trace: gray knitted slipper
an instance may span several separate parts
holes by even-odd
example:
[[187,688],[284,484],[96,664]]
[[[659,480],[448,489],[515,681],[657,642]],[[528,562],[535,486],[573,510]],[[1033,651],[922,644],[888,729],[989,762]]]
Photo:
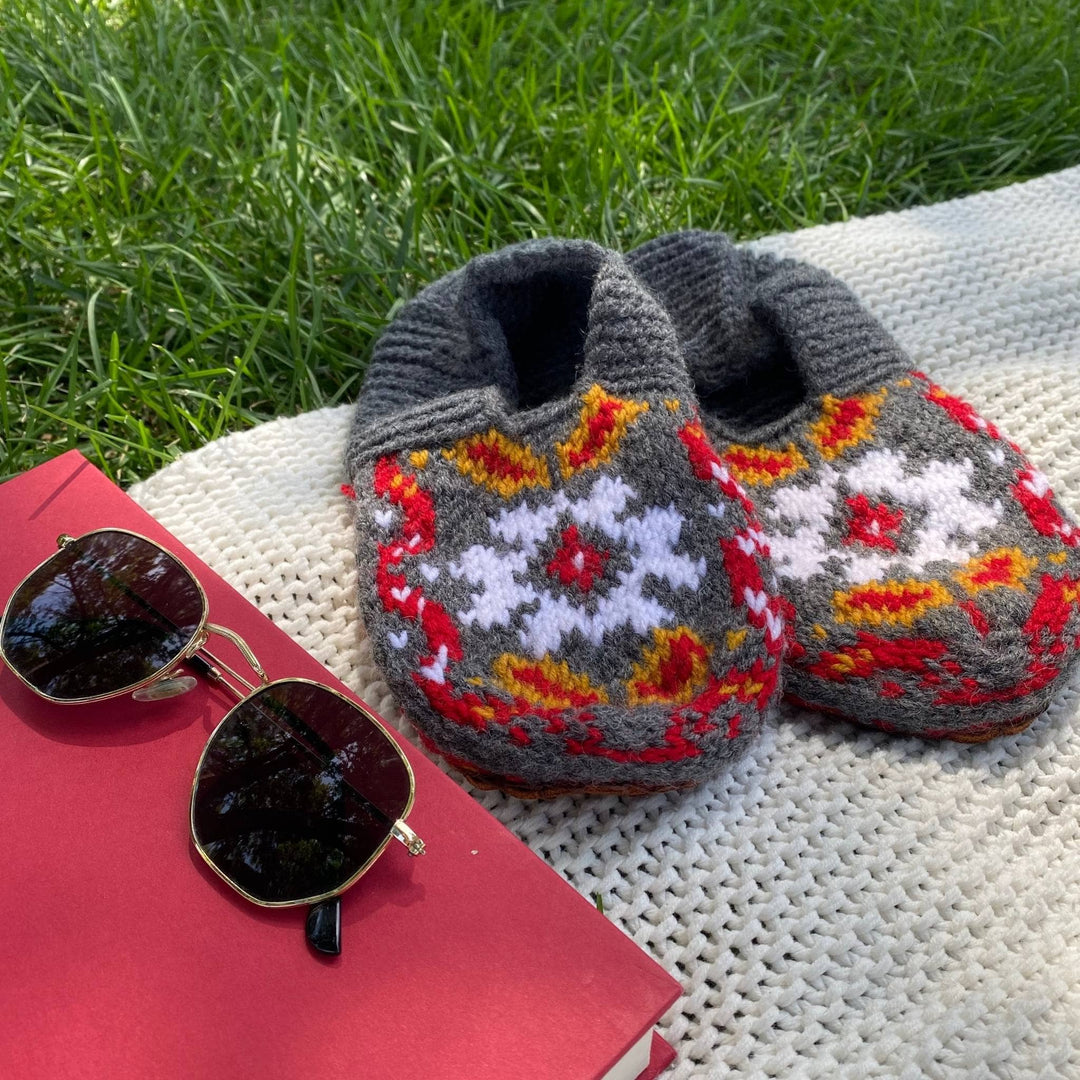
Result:
[[793,606],[794,640],[785,675],[785,692],[797,701],[889,730],[973,742],[1021,730],[1043,711],[1076,659],[1080,629],[1080,531],[1067,520],[1044,479],[1017,447],[965,403],[910,369],[907,357],[843,284],[819,268],[735,249],[724,235],[692,232],[662,236],[626,257],[633,270],[661,299],[673,319],[699,395],[705,424],[728,466],[758,505],[782,589]]
[[427,743],[475,781],[528,796],[577,791],[641,792],[689,786],[713,775],[744,752],[776,697],[784,631],[750,504],[704,437],[670,322],[619,256],[587,242],[538,241],[483,256],[426,289],[404,307],[376,345],[355,415],[345,462],[357,497],[359,598],[378,666]]

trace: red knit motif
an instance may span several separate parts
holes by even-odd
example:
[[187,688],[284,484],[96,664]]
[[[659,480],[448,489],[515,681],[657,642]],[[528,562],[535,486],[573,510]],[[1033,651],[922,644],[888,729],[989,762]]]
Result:
[[968,677],[961,679],[959,688],[942,691],[935,699],[934,705],[951,705],[976,706],[993,703],[1005,703],[1023,698],[1046,687],[1061,673],[1059,668],[1039,660],[1033,660],[1029,665],[1028,676],[1013,686],[998,690],[985,690],[976,679]]
[[990,631],[990,624],[987,617],[974,601],[966,601],[958,604],[958,607],[968,615],[974,629],[984,638]]
[[418,486],[415,475],[404,474],[394,456],[381,458],[374,469],[374,482],[375,492],[378,497],[388,496],[392,504],[399,506],[404,511],[400,534],[408,540],[401,553],[417,554],[429,550],[434,544],[434,531],[435,511],[430,495]]
[[891,510],[883,503],[872,506],[867,496],[861,493],[856,496],[847,498],[846,503],[850,513],[847,535],[842,539],[845,546],[858,543],[892,552],[898,550],[894,534],[899,531],[905,514],[902,509]]
[[[733,668],[723,678],[710,673],[708,686],[689,703],[672,711],[663,745],[633,751],[603,746],[603,733],[595,724],[591,713],[582,713],[580,718],[588,723],[586,738],[567,740],[567,750],[573,754],[587,754],[625,763],[653,763],[672,762],[699,756],[702,748],[688,734],[700,737],[717,729],[717,725],[708,720],[708,716],[732,698],[747,703],[753,702],[760,711],[766,709],[776,689],[779,666],[774,663],[769,667],[758,657],[746,673]],[[725,738],[732,739],[738,735],[742,721],[742,714],[736,714],[728,720]]]
[[[810,674],[832,682],[870,678],[885,671],[899,671],[920,676],[919,688],[938,687],[934,705],[969,707],[1020,700],[1045,688],[1059,676],[1061,655],[1080,644],[1080,640],[1065,632],[1080,604],[1080,579],[1043,575],[1036,601],[1022,631],[1027,641],[1030,659],[1025,677],[1010,687],[987,689],[975,678],[963,675],[963,665],[949,656],[946,642],[927,638],[885,638],[859,631],[856,644],[836,651],[823,651],[817,661],[806,669]],[[974,628],[984,636],[991,630],[987,617],[972,601],[958,605],[968,614]],[[902,696],[904,690],[896,681],[882,680],[879,690],[884,697]],[[923,732],[928,737],[951,737],[952,730]],[[966,731],[965,737],[977,738],[978,731]]]
[[[522,716],[531,715],[560,723],[560,711],[533,704],[515,696],[507,700],[500,696],[470,690],[460,691],[448,681],[437,682],[414,672],[412,677],[424,693],[432,707],[446,719],[482,732],[492,722],[505,726],[511,725],[514,720]],[[514,738],[522,745],[531,741],[522,728],[518,727]]]
[[1031,644],[1031,651],[1035,656],[1058,655],[1065,652],[1070,643],[1066,640],[1064,632],[1070,617],[1076,612],[1080,593],[1080,579],[1069,577],[1055,578],[1045,573],[1040,580],[1040,592],[1023,629]]
[[820,447],[826,451],[839,447],[854,438],[865,438],[861,430],[866,424],[868,411],[866,401],[861,397],[855,396],[836,402],[835,411],[829,418],[828,424],[824,427],[819,435]]
[[576,524],[572,525],[561,532],[561,545],[547,566],[548,574],[559,579],[565,585],[575,584],[582,592],[588,592],[592,587],[596,579],[601,576],[610,557],[610,551],[602,551],[591,544],[581,542]]
[[702,752],[700,746],[686,737],[684,730],[687,721],[672,715],[664,739],[664,745],[647,747],[640,750],[628,750],[603,745],[604,733],[594,725],[588,725],[585,739],[567,739],[567,752],[574,755],[586,755],[605,758],[621,763],[652,764],[669,763],[699,756]]
[[422,666],[430,666],[438,662],[441,651],[445,662],[461,660],[462,654],[459,634],[451,618],[437,602],[427,599],[421,586],[409,586],[405,576],[396,570],[407,555],[416,556],[434,547],[435,510],[430,497],[417,483],[415,476],[404,473],[393,456],[379,459],[374,472],[374,488],[377,496],[386,497],[403,512],[399,534],[402,539],[377,545],[376,590],[385,611],[394,612],[411,621],[419,621],[429,651],[421,660]]
[[959,424],[967,430],[974,433],[985,433],[994,440],[998,440],[1002,437],[996,426],[981,417],[971,405],[963,400],[950,394],[923,376],[929,387],[928,391],[922,396],[928,401],[940,406]]
[[430,497],[417,483],[415,476],[403,473],[394,457],[379,459],[375,469],[374,484],[376,495],[387,497],[403,511],[399,534],[402,540],[377,545],[376,589],[385,610],[413,621],[419,620],[430,651],[421,664],[429,665],[435,662],[442,648],[451,662],[462,658],[459,634],[451,618],[439,604],[428,599],[420,586],[409,586],[405,576],[396,570],[407,555],[416,556],[434,547],[435,510]]
[[784,641],[785,651],[788,661],[798,660],[805,656],[807,649],[797,640],[796,617],[796,610],[794,604],[787,598],[782,595],[775,598],[777,609],[784,621]]
[[857,635],[857,644],[835,651],[822,651],[819,660],[807,668],[807,672],[829,681],[842,682],[852,678],[865,679],[884,669],[923,675],[933,670],[927,664],[941,659],[947,652],[947,645],[939,640],[924,638],[903,638],[887,639],[861,630]]
[[668,654],[662,663],[655,665],[655,678],[651,681],[644,678],[631,682],[632,688],[640,697],[649,700],[676,701],[687,687],[694,685],[695,674],[708,664],[709,650],[696,636],[684,631],[671,638],[667,644]]
[[468,441],[463,450],[465,457],[482,467],[485,472],[501,479],[519,482],[532,475],[532,470],[527,469],[521,461],[516,461],[496,443],[480,439]]
[[709,441],[699,420],[687,422],[677,433],[686,448],[693,473],[700,479],[716,483],[725,496],[739,502],[745,512],[749,525],[754,528],[760,528],[755,508],[743,488],[732,476],[727,466],[716,453]]
[[1058,536],[1066,545],[1074,547],[1080,542],[1080,532],[1072,524],[1067,522],[1052,501],[1053,493],[1039,474],[1028,465],[1017,470],[1016,477],[1017,481],[1011,488],[1013,494],[1021,504],[1033,528],[1043,536]]
[[1067,627],[1080,604],[1080,580],[1067,576],[1056,578],[1044,573],[1040,581],[1040,592],[1029,616],[1023,627],[1031,657],[1026,676],[1013,686],[1000,689],[985,689],[975,678],[961,678],[959,687],[943,691],[935,698],[935,704],[973,706],[1018,700],[1045,688],[1059,676],[1062,670],[1057,662],[1064,653],[1080,645],[1080,640],[1066,634]]
[[766,594],[758,557],[763,545],[748,530],[720,541],[725,569],[730,585],[734,604],[747,608],[747,620],[753,627],[766,629],[766,647],[771,655],[778,655],[783,651],[785,642],[784,602],[782,598]]
[[727,498],[739,501],[747,517],[747,528],[730,539],[720,542],[734,602],[748,609],[748,621],[757,628],[766,628],[765,643],[770,656],[783,654],[789,635],[784,633],[785,615],[784,600],[765,593],[759,557],[768,557],[769,552],[755,508],[742,487],[732,476],[727,466],[714,451],[699,421],[695,420],[683,425],[678,436],[686,448],[692,469],[698,478],[716,483]]
[[596,413],[587,419],[584,443],[581,447],[568,450],[567,457],[568,463],[576,469],[595,460],[605,447],[616,428],[618,415],[627,407],[624,402],[615,398],[605,397],[598,402]]
[[845,594],[849,606],[856,607],[885,615],[899,615],[916,609],[921,605],[933,602],[940,587],[935,588],[935,583],[927,583],[911,580],[904,583],[902,587],[880,588],[873,582],[865,586],[856,586]]

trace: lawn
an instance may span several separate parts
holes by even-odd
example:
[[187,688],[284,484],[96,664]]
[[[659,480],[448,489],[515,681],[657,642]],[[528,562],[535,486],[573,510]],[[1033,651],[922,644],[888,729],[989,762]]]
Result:
[[131,482],[223,432],[355,397],[374,338],[402,300],[474,254],[533,235],[570,234],[626,248],[664,230],[687,226],[722,228],[742,238],[954,197],[1080,164],[1080,3],[1016,0],[656,3],[533,3],[468,0],[259,3],[231,0],[0,0],[0,476],[13,474],[75,446],[121,482]]

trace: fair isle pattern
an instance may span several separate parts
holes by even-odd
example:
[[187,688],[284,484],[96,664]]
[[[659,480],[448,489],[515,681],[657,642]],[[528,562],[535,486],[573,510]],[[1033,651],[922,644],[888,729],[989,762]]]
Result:
[[[705,559],[675,552],[685,520],[673,507],[649,507],[639,514],[629,513],[629,506],[639,501],[633,489],[618,477],[600,476],[585,496],[571,502],[562,491],[534,511],[524,502],[488,522],[493,544],[472,545],[447,565],[450,574],[474,587],[468,607],[454,613],[462,624],[488,630],[494,625],[507,626],[515,613],[529,606],[518,634],[522,648],[537,660],[561,649],[565,636],[576,631],[598,647],[607,635],[627,625],[639,636],[646,636],[655,627],[674,624],[675,614],[645,590],[652,580],[666,581],[673,589],[698,589],[706,570]],[[546,562],[548,580],[555,565],[562,583],[573,583],[576,588],[555,593],[532,582],[543,577],[535,564],[555,528],[566,520],[574,523],[562,530],[562,542],[552,560]],[[628,553],[629,567],[619,581],[603,592],[596,587],[597,570],[610,558],[613,547]],[[581,547],[576,537],[579,526],[602,538],[603,549]],[[568,543],[580,549],[565,559]]]
[[[679,406],[649,409],[648,402],[622,399],[595,385],[583,395],[576,425],[546,449],[492,431],[426,457],[416,452],[382,456],[372,470],[376,592],[385,618],[371,627],[385,642],[390,672],[399,664],[424,706],[412,710],[429,743],[475,779],[537,793],[574,784],[559,774],[559,759],[610,762],[608,787],[659,789],[696,782],[717,751],[753,735],[778,691],[779,664],[785,637],[781,602],[764,580],[765,540],[746,494],[709,445],[698,422]],[[666,431],[682,479],[664,487],[666,504],[656,505],[620,472],[620,448],[633,433],[648,439],[647,422]],[[675,501],[679,484],[695,487],[703,511],[692,526]],[[549,477],[548,458],[556,459],[566,487],[548,492],[527,477]],[[707,575],[724,582],[722,604],[702,599]],[[703,549],[689,534],[712,536]],[[481,488],[497,501],[479,503]],[[452,516],[465,511],[469,527]]]
[[[743,475],[758,502],[773,563],[796,615],[786,692],[798,702],[846,715],[888,730],[975,741],[1019,730],[1046,706],[1049,688],[1063,679],[1080,645],[1080,534],[1056,505],[1047,481],[999,431],[962,400],[915,372],[843,401],[827,395],[820,403],[820,416],[781,446],[730,446],[724,458]],[[751,469],[747,463],[801,459],[805,469]],[[920,432],[920,442],[898,439],[897,433]]]

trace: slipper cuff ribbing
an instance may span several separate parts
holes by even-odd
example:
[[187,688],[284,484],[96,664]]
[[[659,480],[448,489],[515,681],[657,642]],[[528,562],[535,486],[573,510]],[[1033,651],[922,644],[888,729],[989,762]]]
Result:
[[[629,253],[626,261],[665,305],[678,329],[681,346],[699,394],[703,397],[745,384],[770,364],[778,364],[778,374],[801,381],[808,397],[843,396],[872,381],[886,379],[911,367],[905,353],[844,283],[817,267],[734,246],[723,233],[687,231],[662,236]],[[777,425],[729,433],[731,437],[754,438],[774,433]]]
[[536,433],[548,417],[545,408],[529,409],[523,400],[505,331],[494,314],[501,306],[528,294],[528,282],[542,280],[573,292],[588,292],[587,326],[580,366],[572,381],[583,385],[600,378],[612,392],[644,393],[659,392],[690,398],[692,387],[671,321],[654,297],[641,285],[622,256],[587,241],[544,239],[519,243],[478,258],[430,286],[407,303],[377,342],[358,403],[346,454],[348,469],[401,445],[421,446],[435,437],[456,436],[485,424],[520,435]]

